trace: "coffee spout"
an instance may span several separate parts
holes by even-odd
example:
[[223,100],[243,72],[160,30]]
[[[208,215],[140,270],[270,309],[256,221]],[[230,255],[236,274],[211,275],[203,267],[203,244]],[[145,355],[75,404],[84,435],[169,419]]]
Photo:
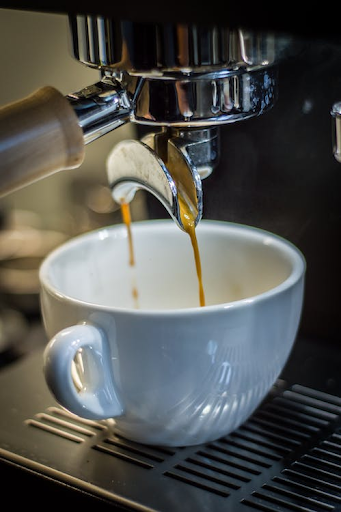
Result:
[[144,137],[140,142],[135,140],[126,140],[119,143],[112,150],[107,160],[107,169],[108,179],[114,200],[118,203],[131,202],[137,190],[143,189],[153,194],[161,202],[177,225],[184,230],[184,222],[181,204],[186,203],[196,226],[201,219],[203,210],[203,199],[201,179],[209,175],[218,160],[218,135],[217,128],[212,129],[196,130],[187,131],[183,130],[165,129],[158,133],[150,134]]

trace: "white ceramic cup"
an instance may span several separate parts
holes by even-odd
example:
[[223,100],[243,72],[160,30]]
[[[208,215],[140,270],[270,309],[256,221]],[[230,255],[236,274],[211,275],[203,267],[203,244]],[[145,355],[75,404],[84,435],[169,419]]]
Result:
[[[305,260],[300,251],[287,241],[273,234],[251,227],[223,222],[202,220],[196,229],[201,257],[206,306],[200,308],[198,286],[190,238],[170,220],[133,223],[132,228],[136,262],[135,268],[129,266],[127,231],[124,225],[116,225],[79,236],[63,244],[46,258],[40,269],[42,315],[49,341],[44,353],[44,371],[47,384],[58,402],[68,410],[82,417],[95,420],[113,418],[115,431],[125,437],[142,443],[175,446],[187,446],[214,440],[234,430],[250,416],[267,394],[282,370],[291,351],[299,326],[304,293]],[[139,308],[135,307],[132,289],[135,285],[138,292]],[[81,365],[76,363],[81,350]]]

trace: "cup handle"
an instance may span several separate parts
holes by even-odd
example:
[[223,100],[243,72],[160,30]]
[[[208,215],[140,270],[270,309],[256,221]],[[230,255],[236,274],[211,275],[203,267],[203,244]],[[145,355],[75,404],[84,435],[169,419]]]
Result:
[[[123,413],[123,408],[118,398],[112,376],[111,359],[104,333],[95,326],[88,324],[79,324],[64,329],[54,336],[46,346],[43,357],[43,369],[46,382],[50,390],[60,404],[68,410],[81,417],[95,420],[111,418],[119,416]],[[83,349],[87,356],[87,363],[86,382],[82,389],[78,391],[72,376],[72,364],[79,349]]]

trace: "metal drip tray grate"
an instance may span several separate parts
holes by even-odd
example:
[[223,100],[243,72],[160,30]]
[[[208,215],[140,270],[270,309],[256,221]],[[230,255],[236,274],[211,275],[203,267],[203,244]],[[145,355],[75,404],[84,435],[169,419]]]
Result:
[[[141,445],[111,433],[110,425],[103,422],[96,422],[80,419],[57,407],[52,407],[28,420],[26,424],[76,443],[85,443],[91,439],[91,449],[144,470],[148,470],[181,483],[182,487],[188,485],[225,499],[234,494],[244,495],[238,502],[246,508],[268,511],[278,511],[278,507],[289,510],[306,511],[335,510],[336,505],[341,504],[341,433],[335,432],[328,435],[329,430],[341,421],[341,399],[297,384],[286,389],[283,380],[272,390],[273,398],[268,401],[237,431],[217,441],[197,447],[176,449]],[[245,498],[245,489],[257,487],[250,482],[258,482],[264,473],[269,479]],[[324,431],[328,436],[321,441]]]
[[[299,512],[341,510],[341,398],[303,385],[291,385],[280,379],[264,403],[249,420],[233,433],[215,442],[188,448],[167,448],[142,445],[125,439],[115,434],[110,421],[95,422],[78,418],[56,405],[46,407],[17,421],[22,446],[16,441],[15,451],[7,441],[1,443],[0,454],[3,459],[73,487],[74,491],[87,492],[122,510],[171,511],[182,509],[196,512],[226,510],[257,510],[270,512],[287,511]],[[46,397],[51,404],[51,398],[47,391]]]

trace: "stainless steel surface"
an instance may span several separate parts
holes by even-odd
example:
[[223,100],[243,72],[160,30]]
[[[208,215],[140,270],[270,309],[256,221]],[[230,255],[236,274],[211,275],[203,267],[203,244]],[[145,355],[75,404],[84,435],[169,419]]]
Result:
[[[192,163],[192,167],[195,167],[201,179],[208,177],[219,163],[220,151],[220,130],[218,126],[212,126],[202,129],[186,129],[172,128],[169,130],[170,136],[176,143],[179,148],[187,157]],[[156,132],[154,138],[158,136]]]
[[[181,212],[181,201],[183,197],[191,211],[196,225],[202,217],[203,201],[201,179],[197,169],[186,150],[186,146],[181,138],[173,137],[171,132],[165,131],[157,134],[150,134],[144,137],[141,142],[130,140],[123,141],[115,146],[108,159],[107,167],[109,184],[112,190],[113,197],[118,204],[132,201],[138,188],[149,191],[161,202],[180,229],[184,229]],[[198,143],[194,141],[193,144],[207,144],[207,139]]]
[[111,18],[100,16],[71,15],[69,18],[71,31],[73,55],[78,60],[89,66],[110,70],[114,68],[130,70],[134,74],[142,76],[176,72],[181,69],[204,71],[227,69],[233,70],[243,66],[261,66],[274,64],[287,48],[291,40],[289,36],[279,36],[270,31],[266,32],[232,28],[225,24],[173,23],[144,23],[125,21],[120,18]]
[[136,105],[132,117],[133,122],[154,126],[197,127],[206,127],[214,125],[232,123],[260,115],[272,108],[277,98],[277,68],[274,66],[250,70],[239,68],[235,70],[223,69],[197,74],[190,71],[179,73],[173,77],[147,77],[142,81],[139,94],[136,98]]
[[132,108],[131,102],[128,97],[127,91],[114,79],[104,78],[104,79],[77,92],[67,95],[67,98],[77,115],[79,124],[83,130],[85,144],[92,142],[103,135],[117,128],[128,121]]

